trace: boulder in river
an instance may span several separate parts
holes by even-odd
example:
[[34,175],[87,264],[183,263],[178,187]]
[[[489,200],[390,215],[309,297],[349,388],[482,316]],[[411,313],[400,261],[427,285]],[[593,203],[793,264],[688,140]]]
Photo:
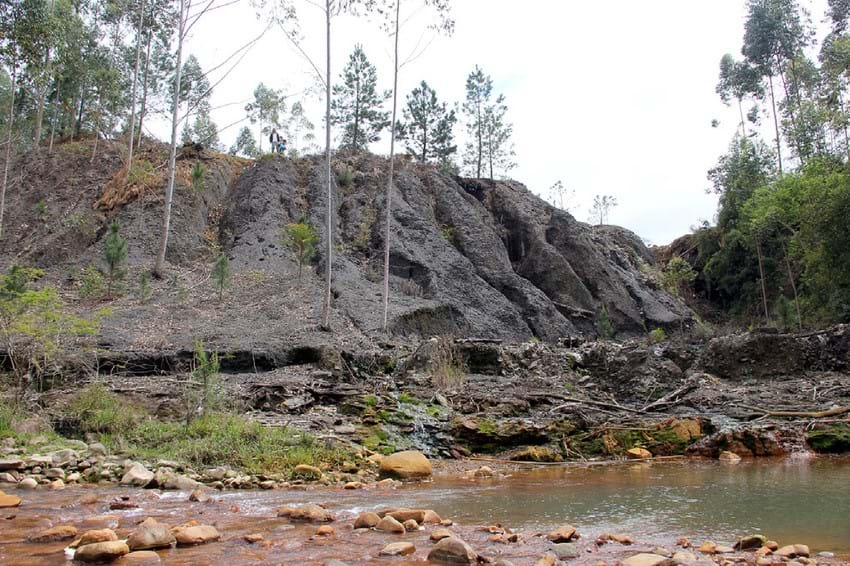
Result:
[[565,560],[577,558],[580,554],[578,548],[572,543],[560,543],[553,545],[552,550],[560,560]]
[[137,526],[137,527],[129,536],[127,540],[128,547],[132,550],[147,550],[170,547],[177,541],[168,525],[159,522],[152,518],[148,518]]
[[661,555],[649,553],[641,553],[630,557],[622,561],[622,566],[656,566],[668,560],[668,558]]
[[110,541],[94,543],[81,546],[75,551],[74,560],[82,562],[110,562],[116,560],[130,552],[126,542],[115,540]]
[[409,520],[412,520],[419,524],[425,523],[426,510],[404,509],[394,510],[386,514],[403,523]]
[[376,525],[376,529],[380,531],[392,533],[403,534],[407,531],[403,524],[391,516],[388,515],[381,519],[381,521]]
[[395,453],[382,459],[380,465],[380,471],[381,475],[395,477],[403,479],[410,479],[425,478],[431,476],[432,472],[432,465],[425,455],[417,451],[410,450]]
[[160,564],[161,560],[157,552],[144,550],[146,551],[133,551],[123,557],[120,562],[121,566],[146,566]]
[[466,543],[457,537],[448,537],[439,541],[428,554],[427,560],[436,564],[461,565],[477,565],[478,557],[477,553]]
[[299,507],[287,506],[282,507],[277,510],[277,517],[287,518],[291,521],[300,522],[309,522],[313,523],[332,522],[335,518],[332,512],[319,505],[310,503]]
[[549,533],[546,538],[555,543],[560,543],[569,542],[577,537],[576,528],[570,525],[565,525]]
[[764,546],[768,539],[763,535],[757,534],[743,537],[736,542],[734,546],[734,550],[751,550],[758,549]]
[[178,527],[171,530],[176,540],[178,546],[191,546],[203,544],[216,541],[220,539],[221,535],[215,527],[207,525],[192,525],[194,526]]
[[354,526],[355,529],[372,528],[377,526],[381,519],[376,513],[372,512],[363,512],[355,519]]
[[72,539],[77,535],[77,528],[72,525],[59,525],[40,532],[27,538],[28,542],[44,543]]
[[137,462],[132,464],[120,480],[121,485],[140,487],[144,488],[152,482],[154,478],[154,473],[148,470],[145,466]]
[[76,545],[77,546],[83,546],[97,543],[114,541],[118,540],[117,534],[112,529],[106,528],[101,529],[89,530],[83,533]]
[[387,545],[380,551],[379,555],[386,556],[406,556],[415,553],[415,548],[414,544],[407,542],[395,542]]
[[644,459],[649,459],[653,457],[652,453],[648,450],[644,448],[639,447],[635,447],[626,451],[626,455],[628,459],[633,459],[637,460]]
[[0,509],[5,508],[18,507],[21,503],[21,498],[13,495],[9,495],[5,494],[1,489],[0,491]]

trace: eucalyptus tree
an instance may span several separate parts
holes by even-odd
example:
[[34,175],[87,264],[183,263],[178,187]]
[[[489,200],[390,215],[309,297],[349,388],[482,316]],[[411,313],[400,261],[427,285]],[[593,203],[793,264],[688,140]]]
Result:
[[399,41],[402,28],[402,2],[411,7],[411,15],[405,15],[405,21],[409,21],[412,15],[425,7],[430,8],[435,15],[434,23],[430,25],[433,30],[449,34],[453,33],[454,21],[450,15],[450,0],[384,0],[377,9],[384,17],[384,29],[392,37],[394,46],[393,57],[394,67],[392,98],[392,119],[390,125],[390,164],[385,203],[386,212],[384,268],[383,319],[382,328],[386,333],[388,320],[389,278],[389,266],[391,238],[391,199],[394,180],[395,152],[395,144],[397,125],[398,78],[401,67],[421,56],[426,46],[420,49],[419,44],[409,53],[404,61],[400,61]]
[[245,110],[252,125],[253,124],[259,123],[260,127],[259,149],[262,153],[262,142],[263,138],[270,134],[273,128],[276,129],[281,127],[281,115],[285,110],[285,98],[281,91],[268,87],[261,81],[255,89],[253,94],[254,99],[245,106]]
[[764,91],[760,82],[760,78],[754,68],[745,61],[736,61],[731,54],[726,54],[721,58],[719,78],[716,91],[725,105],[729,105],[735,100],[739,111],[741,132],[743,136],[747,137],[746,122],[743,110],[743,100],[750,95],[760,100],[764,95]]
[[4,151],[5,151],[2,181],[0,185],[0,238],[2,238],[5,207],[5,197],[7,186],[15,121],[15,93],[17,86],[18,69],[20,61],[21,42],[26,40],[26,36],[21,24],[23,17],[23,7],[21,2],[14,2],[0,7],[0,46],[0,63],[9,69],[9,101],[8,120],[6,124],[7,132]]

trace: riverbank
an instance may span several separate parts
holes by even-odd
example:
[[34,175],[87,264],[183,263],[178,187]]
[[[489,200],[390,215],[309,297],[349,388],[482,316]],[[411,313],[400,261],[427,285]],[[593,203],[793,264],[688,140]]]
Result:
[[[5,526],[0,532],[0,561],[11,564],[65,564],[65,548],[91,529],[111,529],[118,540],[130,539],[147,518],[172,528],[192,522],[215,529],[204,544],[169,543],[144,559],[169,564],[214,564],[299,563],[320,565],[402,563],[424,563],[446,533],[465,542],[474,554],[490,564],[736,564],[847,564],[850,548],[841,548],[850,498],[843,487],[850,478],[850,463],[846,459],[818,458],[811,459],[755,460],[733,466],[704,461],[649,463],[642,462],[603,467],[548,467],[531,470],[495,469],[492,474],[456,474],[439,467],[432,482],[373,484],[359,491],[311,484],[275,490],[211,491],[197,493],[97,486],[68,486],[63,489],[8,490],[23,499],[19,507],[0,510]],[[406,526],[403,533],[393,521],[380,527],[354,528],[355,524],[370,525],[368,513],[382,514],[393,508],[433,510],[439,517],[412,512],[394,515]],[[734,544],[745,537],[755,548],[735,551]],[[380,554],[391,545],[389,551],[412,552],[401,559]],[[826,490],[833,494],[828,507],[817,494]],[[311,510],[295,520],[292,509]],[[119,564],[137,563],[124,558]],[[567,527],[575,527],[578,538]]]

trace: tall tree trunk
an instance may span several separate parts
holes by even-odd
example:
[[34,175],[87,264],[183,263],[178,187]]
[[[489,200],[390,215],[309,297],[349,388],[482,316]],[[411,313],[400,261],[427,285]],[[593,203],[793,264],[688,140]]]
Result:
[[795,308],[797,317],[798,329],[802,330],[802,323],[800,306],[798,293],[795,281],[788,254],[787,246],[783,244],[783,249],[788,277],[794,294]]
[[49,153],[52,153],[54,143],[58,110],[58,105],[60,97],[61,89],[61,82],[57,79],[57,87],[53,103],[53,108],[51,120],[51,128],[49,142],[49,147],[48,149]]
[[738,100],[738,105],[741,123],[742,134],[745,139],[747,135],[744,116],[742,108],[742,101],[739,97]]
[[769,88],[772,107],[776,138],[777,156],[779,172],[781,174],[783,170],[782,166],[781,147],[781,141],[777,115],[772,74],[769,78]]
[[477,104],[477,123],[478,150],[477,167],[476,178],[480,179],[481,175],[483,152],[483,137],[482,130],[481,115],[480,100]]
[[173,98],[171,141],[168,170],[168,182],[166,190],[162,225],[160,239],[160,245],[153,272],[156,277],[161,278],[164,273],[165,261],[168,239],[176,170],[176,157],[179,120],[178,114],[179,110],[182,66],[182,54],[187,14],[184,0],[180,0],[179,9],[178,40],[177,45],[175,86]]
[[139,15],[139,20],[137,36],[136,55],[132,86],[131,104],[130,127],[128,147],[127,170],[129,171],[132,165],[134,145],[135,125],[136,118],[137,88],[141,53],[142,33],[144,18],[144,12],[145,2],[142,0],[140,4]]
[[[90,163],[94,163],[95,158],[97,153],[98,145],[100,130],[101,114],[101,110],[98,110],[97,117],[95,124],[95,135],[93,149],[90,159]],[[100,98],[99,96],[98,101],[98,106],[102,108]]]
[[763,264],[763,257],[760,240],[757,236],[756,241],[756,246],[760,276],[763,305],[766,322],[770,326],[770,319],[767,299],[765,278]]
[[804,164],[807,157],[807,151],[804,155],[803,149],[800,144],[798,137],[799,130],[797,128],[797,123],[794,111],[794,100],[790,95],[784,72],[780,72],[780,76],[788,106],[788,110],[792,128],[794,134],[791,141],[796,148],[802,164]]
[[384,259],[383,319],[382,328],[386,334],[388,321],[389,274],[391,228],[391,198],[394,179],[394,165],[395,137],[397,114],[397,98],[399,67],[398,53],[399,49],[399,21],[401,0],[396,0],[395,34],[394,49],[394,73],[392,118],[390,138],[391,138],[389,175],[386,194],[386,225]]
[[78,116],[74,130],[74,138],[78,139],[81,135],[82,125],[82,120],[84,111],[85,103],[85,95],[81,88],[80,99]]
[[360,88],[359,77],[355,83],[355,99],[354,122],[352,145],[355,150],[359,149],[358,140],[359,136],[360,108]]
[[4,164],[2,183],[0,186],[0,239],[2,239],[4,226],[3,222],[5,209],[5,198],[11,157],[12,137],[14,122],[14,105],[16,84],[17,72],[17,60],[13,58],[11,66],[11,80],[10,99],[8,129],[6,138]]
[[148,78],[150,63],[150,55],[152,39],[152,31],[148,35],[146,50],[146,56],[144,73],[142,98],[139,116],[139,127],[136,145],[137,147],[141,147],[143,132],[143,121],[145,117],[146,111],[148,91]]
[[327,244],[326,277],[321,318],[321,325],[323,329],[330,329],[329,318],[330,314],[333,250],[333,232],[332,228],[333,194],[331,168],[331,125],[330,121],[331,111],[331,21],[332,14],[331,10],[332,0],[326,0],[326,118],[326,157],[327,193],[327,212],[326,216],[327,226]]

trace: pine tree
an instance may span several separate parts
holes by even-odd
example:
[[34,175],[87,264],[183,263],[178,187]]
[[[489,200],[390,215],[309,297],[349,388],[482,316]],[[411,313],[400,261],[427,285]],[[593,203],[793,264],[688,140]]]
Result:
[[217,290],[219,304],[222,300],[224,290],[227,285],[230,275],[229,261],[227,257],[224,253],[220,253],[214,264],[212,272],[212,278],[215,284]]
[[452,156],[457,150],[457,146],[453,142],[453,127],[457,120],[454,110],[449,110],[446,102],[439,102],[435,91],[423,80],[419,87],[415,88],[407,97],[407,104],[403,111],[405,122],[400,124],[399,136],[405,143],[408,152],[421,162],[428,162],[435,161],[440,164],[450,162]]
[[104,240],[104,257],[106,262],[108,283],[107,290],[107,298],[111,300],[115,281],[123,278],[124,272],[122,265],[127,258],[127,242],[119,233],[120,227],[117,221],[113,221],[110,225],[108,233]]
[[302,270],[303,264],[311,259],[315,252],[315,245],[318,241],[318,237],[315,231],[310,225],[305,217],[302,216],[298,222],[287,224],[284,235],[284,243],[292,250],[296,257],[298,264],[298,280],[300,285],[302,277]]
[[481,178],[486,153],[487,111],[491,103],[492,89],[492,79],[484,74],[483,70],[476,65],[475,70],[468,76],[466,84],[466,100],[461,108],[466,116],[466,126],[469,139],[466,146],[464,156],[464,164],[476,178]]
[[389,126],[389,113],[381,110],[382,105],[390,98],[390,92],[377,92],[377,72],[375,66],[369,62],[361,45],[356,45],[341,76],[343,82],[333,87],[334,97],[332,103],[331,124],[344,126],[340,148],[362,151],[367,149],[369,144],[379,140],[381,131]]

